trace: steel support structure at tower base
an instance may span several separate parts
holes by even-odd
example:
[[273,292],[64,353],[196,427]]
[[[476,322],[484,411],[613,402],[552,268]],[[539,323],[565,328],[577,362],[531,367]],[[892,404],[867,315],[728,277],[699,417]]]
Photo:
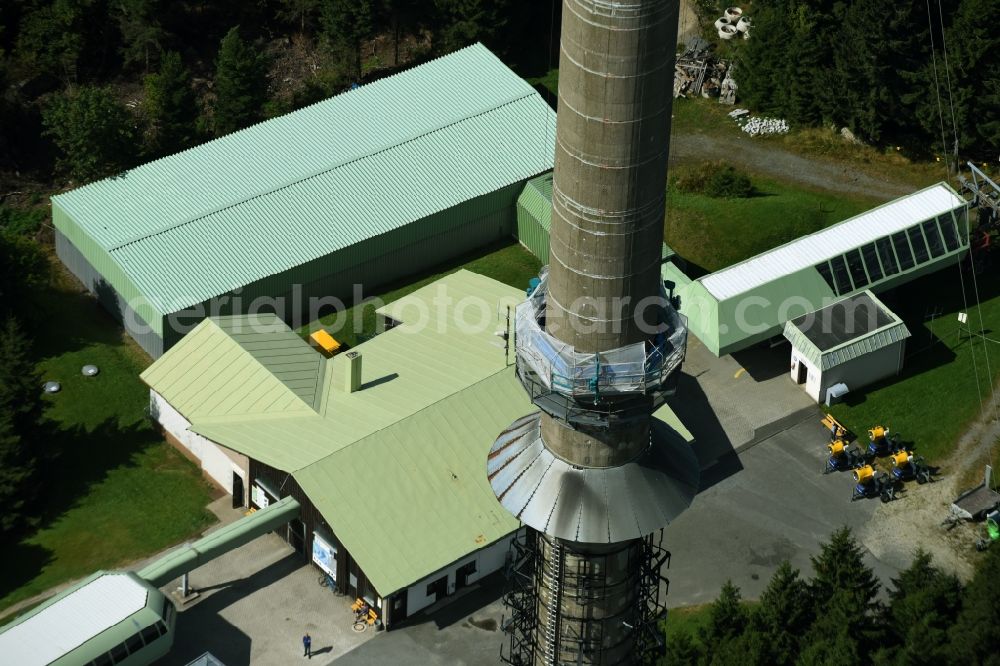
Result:
[[[504,602],[511,617],[504,619],[503,626],[509,638],[501,653],[502,662],[516,666],[533,666],[541,664],[632,664],[641,654],[653,658],[663,650],[663,638],[657,622],[666,610],[659,593],[667,590],[668,582],[661,572],[669,566],[670,554],[655,535],[623,543],[581,549],[580,545],[549,538],[534,530],[525,530],[512,544],[512,560]],[[538,633],[535,627],[545,627],[545,632]]]

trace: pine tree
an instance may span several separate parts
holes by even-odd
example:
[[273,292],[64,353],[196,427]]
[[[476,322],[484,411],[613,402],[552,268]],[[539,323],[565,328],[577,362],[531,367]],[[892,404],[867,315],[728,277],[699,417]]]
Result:
[[34,485],[37,462],[38,425],[41,413],[41,405],[38,376],[31,359],[28,340],[13,317],[7,315],[0,326],[0,503],[5,509],[0,515],[0,533],[7,535],[30,522],[28,508],[35,496]]
[[264,55],[241,38],[238,26],[231,29],[222,40],[217,62],[215,83],[216,99],[213,122],[215,134],[221,136],[244,128],[261,118],[263,108],[267,98],[267,63]]
[[911,565],[892,581],[893,586],[889,593],[890,602],[885,614],[885,623],[890,633],[892,646],[886,651],[897,663],[917,666],[944,663],[948,662],[947,628],[954,623],[960,608],[962,589],[960,581],[953,575],[945,574],[932,565],[931,555],[918,550]]
[[136,157],[136,139],[135,122],[131,115],[114,97],[109,89],[90,86],[85,86],[56,97],[43,112],[44,134],[50,137],[62,154],[56,164],[72,178],[86,181],[118,173],[132,165]]
[[742,601],[740,589],[733,584],[731,580],[727,580],[721,589],[719,597],[711,605],[707,624],[700,628],[699,635],[700,642],[704,648],[707,659],[711,662],[715,661],[717,652],[721,652],[724,646],[733,642],[740,637],[747,625],[747,613]]
[[996,630],[1000,625],[1000,605],[997,594],[997,582],[1000,578],[1000,546],[993,545],[985,554],[972,579],[965,588],[962,600],[962,609],[950,631],[950,662],[958,664],[982,664],[986,666],[1000,666],[1000,633]]
[[194,92],[191,86],[191,74],[184,66],[178,53],[174,52],[165,52],[162,57],[159,72],[147,76],[145,80],[146,104],[147,117],[149,122],[148,151],[152,156],[157,157],[179,151],[191,146],[195,142],[196,134],[197,108]]
[[375,29],[376,6],[374,0],[324,0],[321,9],[321,20],[324,36],[330,45],[344,54],[357,81],[362,78],[362,52],[363,42],[374,37]]
[[807,585],[799,576],[799,572],[791,567],[789,562],[785,561],[779,567],[761,596],[759,604],[751,615],[750,628],[763,636],[764,653],[757,662],[779,665],[794,663],[799,651],[799,643],[811,623],[811,606]]
[[507,17],[510,12],[508,0],[434,0],[435,12],[438,19],[439,29],[436,38],[436,47],[440,52],[447,53],[480,41],[497,50],[502,50],[504,44],[500,43],[499,38],[507,24]]
[[158,0],[117,0],[113,5],[115,17],[117,21],[123,42],[121,51],[125,65],[141,63],[144,71],[148,73],[151,59],[155,60],[167,35],[158,18],[163,13]]
[[665,653],[657,662],[662,666],[696,666],[700,658],[700,651],[691,636],[685,632],[668,632],[666,638]]

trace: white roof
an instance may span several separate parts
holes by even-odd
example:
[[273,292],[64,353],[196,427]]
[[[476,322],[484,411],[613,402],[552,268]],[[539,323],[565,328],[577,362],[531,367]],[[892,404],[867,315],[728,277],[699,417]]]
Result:
[[16,664],[20,666],[44,666],[58,659],[100,633],[124,620],[145,607],[147,600],[147,588],[127,574],[106,574],[72,592],[31,617],[0,634],[0,653],[3,663]]
[[801,238],[700,279],[704,287],[717,299],[724,300],[748,291],[779,278],[815,265],[892,233],[900,231],[923,221],[966,205],[965,201],[943,182],[895,200],[815,233]]

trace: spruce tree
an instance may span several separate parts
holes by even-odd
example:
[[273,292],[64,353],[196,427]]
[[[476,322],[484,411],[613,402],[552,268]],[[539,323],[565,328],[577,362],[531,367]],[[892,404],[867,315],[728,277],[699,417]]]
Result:
[[960,581],[953,575],[943,573],[933,565],[931,556],[922,550],[918,550],[911,565],[892,581],[892,587],[889,593],[890,601],[885,613],[885,623],[890,635],[890,648],[886,651],[897,663],[928,666],[948,662],[947,629],[954,623],[960,609],[962,589]]
[[221,42],[216,68],[215,88],[216,94],[213,123],[215,134],[221,136],[245,128],[261,118],[263,108],[267,98],[267,62],[265,56],[257,49],[242,39],[238,27],[231,28]]
[[788,561],[784,561],[779,567],[761,596],[759,604],[751,615],[750,630],[762,636],[764,651],[758,662],[779,665],[794,664],[799,651],[799,643],[811,623],[812,613],[807,584],[799,576],[798,570],[793,569]]
[[0,533],[8,535],[30,523],[30,505],[35,496],[35,479],[38,454],[38,426],[42,409],[38,376],[31,358],[28,339],[12,315],[5,315],[0,320],[0,504],[5,508],[0,515]]
[[72,178],[85,181],[115,174],[131,166],[136,158],[136,135],[135,120],[124,106],[118,103],[109,88],[84,86],[55,97],[43,111],[44,134],[52,138],[61,155],[56,165]]
[[709,662],[716,662],[722,660],[726,646],[735,642],[742,634],[747,624],[747,613],[743,604],[740,589],[728,579],[721,589],[719,597],[711,605],[707,624],[699,629],[699,638]]
[[972,579],[965,588],[962,600],[962,609],[950,631],[950,663],[963,664],[982,664],[986,666],[1000,666],[1000,633],[997,629],[1000,625],[1000,604],[997,593],[997,582],[1000,578],[1000,546],[994,544],[985,554]]
[[159,20],[162,11],[158,0],[117,0],[113,5],[113,10],[118,23],[122,41],[121,53],[125,65],[142,64],[144,72],[148,72],[151,62],[155,60],[160,53],[164,41],[167,35]]
[[191,85],[191,74],[184,66],[178,53],[174,52],[167,52],[162,55],[159,71],[145,78],[146,108],[149,127],[147,146],[151,156],[158,157],[188,148],[195,142],[196,135],[197,108],[194,92]]
[[360,81],[362,74],[362,50],[363,42],[375,36],[375,12],[376,8],[374,0],[324,0],[321,9],[321,21],[324,37],[331,46],[342,52],[356,81]]

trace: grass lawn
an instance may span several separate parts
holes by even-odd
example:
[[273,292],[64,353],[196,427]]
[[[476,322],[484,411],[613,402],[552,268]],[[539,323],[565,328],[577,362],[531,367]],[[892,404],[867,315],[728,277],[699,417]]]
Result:
[[[137,376],[151,361],[132,342],[123,340],[122,330],[93,299],[78,292],[67,277],[60,275],[57,286],[38,295],[36,323],[29,325],[40,358],[39,369],[43,380],[59,380],[63,391],[46,398],[47,431],[40,444],[44,457],[37,530],[15,544],[7,544],[0,555],[0,610],[64,582],[82,577],[97,569],[117,567],[156,552],[201,531],[215,520],[205,507],[215,494],[195,466],[167,444],[144,416],[149,391]],[[83,377],[79,369],[89,362],[101,368],[98,377]]]
[[[962,432],[980,415],[980,394],[985,402],[1000,376],[1000,276],[993,270],[978,276],[978,288],[982,303],[977,309],[970,276],[964,276],[970,307],[963,305],[958,267],[951,267],[904,286],[882,297],[886,304],[904,319],[912,335],[907,341],[904,369],[900,376],[860,391],[858,396],[832,408],[832,413],[865,442],[868,428],[880,423],[898,432],[904,441],[914,442],[916,451],[934,462],[941,462],[953,448]],[[958,311],[968,311],[970,328],[978,337],[960,334]],[[984,332],[985,340],[977,334]]]
[[[515,287],[526,288],[530,278],[537,276],[541,263],[527,250],[514,240],[485,248],[432,268],[422,275],[409,277],[405,281],[385,286],[372,296],[380,302],[376,304],[369,302],[351,305],[340,316],[340,328],[327,328],[338,341],[352,346],[376,333],[375,310],[383,304],[387,304],[447,275],[463,269],[478,273]],[[300,328],[298,333],[305,338],[318,323],[328,327],[334,325],[338,317],[335,312],[321,317],[318,321]]]
[[874,199],[852,198],[812,190],[758,177],[751,177],[757,194],[746,199],[727,199],[680,192],[674,187],[668,188],[665,241],[692,265],[693,276],[699,275],[698,267],[705,272],[712,272],[870,209],[880,202]]

